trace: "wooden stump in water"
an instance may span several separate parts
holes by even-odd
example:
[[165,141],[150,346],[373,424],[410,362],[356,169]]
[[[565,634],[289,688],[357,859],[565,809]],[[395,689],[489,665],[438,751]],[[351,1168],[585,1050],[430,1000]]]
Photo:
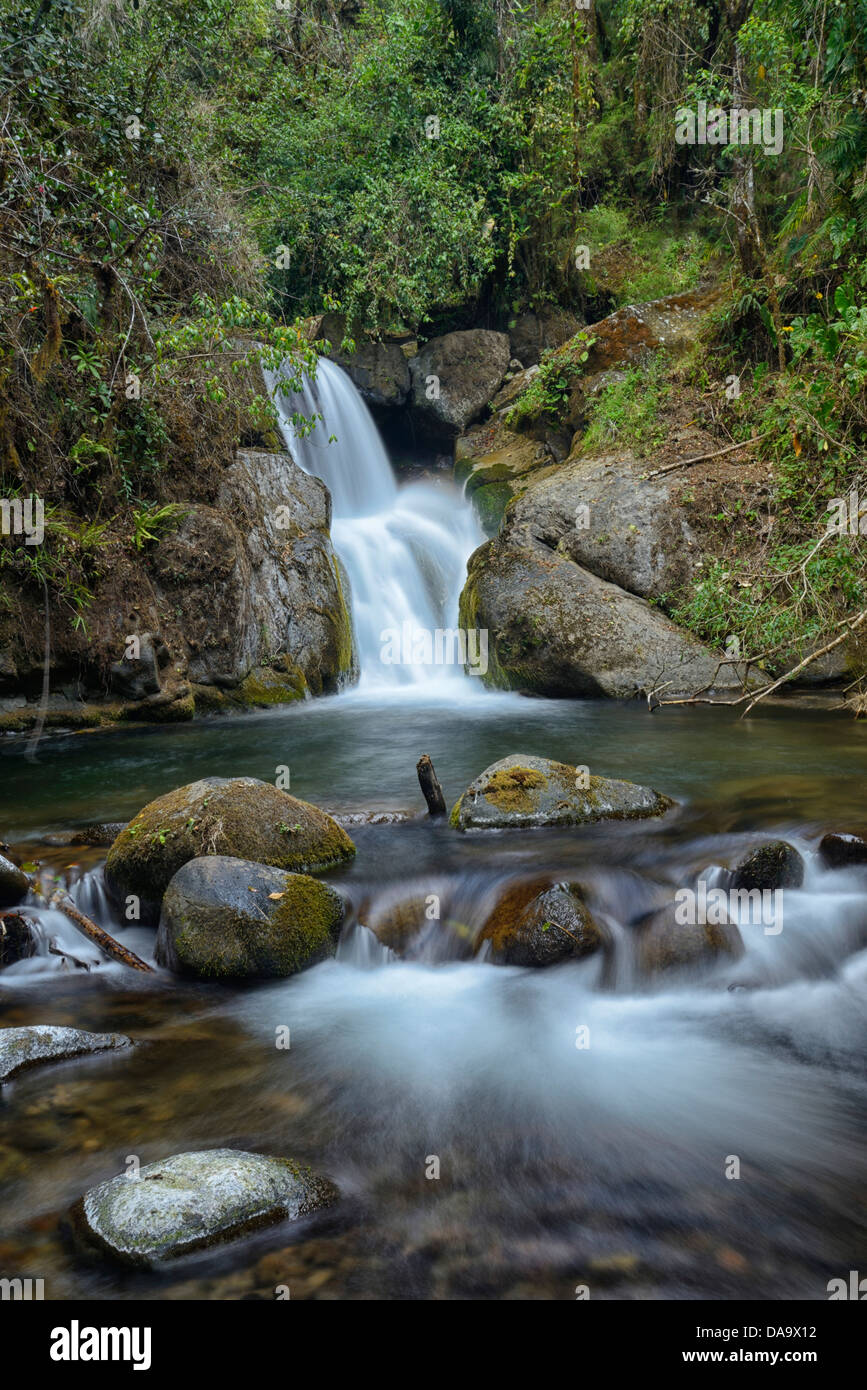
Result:
[[419,783],[431,816],[442,815],[446,814],[446,804],[442,788],[437,777],[430,756],[426,754],[419,759],[417,766],[417,772]]

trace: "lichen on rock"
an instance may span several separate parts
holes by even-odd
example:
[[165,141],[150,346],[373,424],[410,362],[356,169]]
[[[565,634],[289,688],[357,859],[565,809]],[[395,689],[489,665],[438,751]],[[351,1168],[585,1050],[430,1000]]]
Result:
[[675,804],[671,799],[653,790],[629,782],[592,775],[569,765],[531,755],[511,755],[492,765],[473,781],[451,811],[451,824],[458,829],[580,824],[603,820],[620,820],[659,816]]

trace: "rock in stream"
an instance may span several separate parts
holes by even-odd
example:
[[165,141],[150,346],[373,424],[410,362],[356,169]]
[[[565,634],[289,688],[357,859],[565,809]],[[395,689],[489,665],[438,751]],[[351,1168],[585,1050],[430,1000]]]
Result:
[[83,1243],[94,1244],[123,1263],[149,1266],[228,1240],[246,1232],[285,1219],[294,1220],[336,1202],[339,1193],[332,1183],[292,1160],[225,1148],[179,1154],[141,1168],[137,1177],[119,1175],[89,1190],[72,1210],[72,1227]]

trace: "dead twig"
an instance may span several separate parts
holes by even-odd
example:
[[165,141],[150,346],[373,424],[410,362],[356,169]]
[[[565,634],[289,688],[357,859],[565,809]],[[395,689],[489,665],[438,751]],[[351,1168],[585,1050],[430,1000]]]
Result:
[[740,449],[750,447],[767,436],[757,435],[746,441],[739,441],[719,450],[709,452],[670,464],[652,471],[645,475],[646,479],[658,476],[733,452]]

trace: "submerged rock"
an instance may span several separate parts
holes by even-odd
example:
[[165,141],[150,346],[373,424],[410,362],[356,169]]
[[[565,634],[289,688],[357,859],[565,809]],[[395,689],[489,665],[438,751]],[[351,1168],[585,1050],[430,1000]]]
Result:
[[468,788],[452,810],[450,823],[458,829],[580,824],[609,819],[620,820],[660,816],[676,803],[652,789],[624,781],[584,775],[575,767],[531,755],[510,755],[487,768]]
[[15,905],[21,902],[28,892],[29,886],[28,876],[9,859],[0,853],[0,908]]
[[796,849],[783,840],[769,842],[753,851],[738,864],[734,871],[731,885],[734,889],[761,890],[771,890],[801,887],[804,875],[804,861]]
[[824,835],[819,845],[819,855],[824,868],[840,868],[867,863],[867,843],[860,836],[847,833],[829,833]]
[[184,1153],[144,1166],[136,1177],[120,1175],[89,1190],[73,1209],[72,1220],[76,1234],[127,1264],[149,1266],[221,1242],[283,1219],[294,1220],[333,1203],[339,1195],[334,1185],[293,1160],[228,1149]]
[[211,777],[186,785],[147,804],[116,839],[108,855],[105,870],[106,883],[118,902],[133,894],[139,898],[142,922],[156,924],[164,891],[175,874],[187,861],[200,856],[229,856],[296,872],[316,872],[334,867],[352,858],[356,847],[343,829],[321,810],[257,779]]
[[712,964],[721,958],[736,960],[744,954],[743,942],[738,926],[730,921],[719,923],[681,923],[676,920],[676,904],[671,903],[650,914],[638,923],[637,962],[641,974],[650,976],[674,970],[691,970]]
[[336,890],[312,878],[236,858],[209,855],[188,861],[173,877],[164,895],[155,952],[156,962],[182,974],[208,979],[270,978],[290,976],[333,953],[336,934],[343,917],[344,904]]
[[53,1025],[41,1025],[0,1029],[0,1085],[25,1068],[44,1062],[57,1061],[88,1054],[134,1046],[132,1039],[120,1034],[99,1034]]
[[566,883],[543,886],[536,880],[511,884],[485,923],[478,937],[477,950],[489,942],[492,962],[519,966],[544,966],[567,959],[584,957],[600,949],[605,940],[603,931],[590,915],[577,885]]

